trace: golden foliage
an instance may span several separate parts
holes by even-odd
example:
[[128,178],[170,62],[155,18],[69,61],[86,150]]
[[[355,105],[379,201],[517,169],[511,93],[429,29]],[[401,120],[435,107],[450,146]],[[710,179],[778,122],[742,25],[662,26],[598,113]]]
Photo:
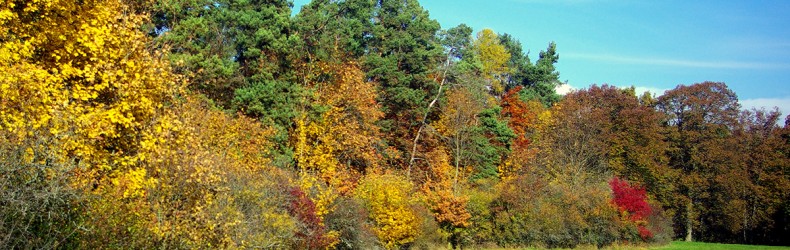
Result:
[[59,140],[64,156],[77,156],[89,167],[87,175],[95,177],[97,171],[124,171],[146,158],[139,150],[145,142],[138,136],[155,122],[155,114],[162,110],[162,106],[179,86],[179,78],[169,72],[168,63],[161,61],[159,55],[146,52],[147,39],[137,28],[144,18],[133,14],[119,1],[103,1],[91,0],[80,3],[67,1],[7,1],[0,7],[0,26],[4,27],[0,36],[0,94],[3,98],[0,102],[0,125],[5,130],[16,133],[19,138],[34,136],[33,129]]
[[412,191],[412,184],[408,181],[402,178],[392,174],[383,174],[373,173],[366,176],[360,183],[356,191],[356,197],[363,201],[363,205],[367,206],[370,213],[370,217],[375,223],[374,232],[387,249],[395,249],[404,244],[412,242],[419,233],[420,222],[411,207],[414,202],[409,195]]
[[276,205],[283,202],[277,179],[284,174],[268,166],[266,138],[272,133],[250,118],[234,118],[220,111],[215,111],[189,94],[183,93],[180,77],[171,73],[169,65],[158,52],[149,53],[147,37],[137,29],[145,17],[135,14],[120,1],[87,0],[79,2],[39,0],[0,2],[0,126],[6,139],[12,143],[21,143],[32,138],[48,138],[47,152],[57,152],[60,161],[76,161],[80,165],[71,174],[72,185],[83,190],[86,201],[83,230],[77,231],[83,247],[149,248],[155,246],[182,248],[251,247],[259,246],[286,247],[294,226],[288,213]]
[[482,72],[484,77],[490,81],[490,84],[494,94],[499,95],[504,92],[501,76],[509,71],[507,64],[510,59],[511,55],[507,50],[500,42],[493,30],[489,29],[484,29],[477,34],[477,38],[474,43],[475,52],[482,64]]

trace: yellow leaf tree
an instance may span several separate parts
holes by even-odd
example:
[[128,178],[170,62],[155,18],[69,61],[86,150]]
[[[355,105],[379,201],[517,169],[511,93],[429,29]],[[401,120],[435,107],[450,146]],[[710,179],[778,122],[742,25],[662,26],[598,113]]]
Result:
[[493,94],[499,97],[504,91],[503,80],[503,76],[509,72],[507,65],[510,59],[511,55],[501,43],[496,33],[490,29],[484,29],[477,34],[477,38],[474,42],[474,51],[482,65],[482,74],[484,78],[488,80]]
[[143,20],[142,16],[131,14],[131,10],[119,1],[91,0],[78,2],[45,0],[41,1],[7,1],[0,5],[0,40],[2,44],[0,48],[0,111],[0,125],[2,129],[16,133],[19,138],[46,135],[58,139],[64,156],[75,157],[86,166],[87,182],[98,182],[116,172],[133,171],[139,174],[139,170],[130,170],[146,157],[140,150],[145,141],[139,136],[157,120],[156,114],[162,110],[162,103],[166,102],[179,87],[178,78],[170,72],[166,62],[161,61],[159,55],[148,52],[146,38],[137,28]]

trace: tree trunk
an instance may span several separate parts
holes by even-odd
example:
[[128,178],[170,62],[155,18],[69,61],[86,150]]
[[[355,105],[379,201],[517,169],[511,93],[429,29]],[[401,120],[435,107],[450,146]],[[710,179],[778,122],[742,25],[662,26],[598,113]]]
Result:
[[685,242],[689,242],[693,241],[692,237],[693,229],[692,230],[693,224],[693,215],[692,211],[693,207],[693,201],[689,200],[686,210],[687,213],[686,218],[687,216],[686,227],[686,233]]
[[410,175],[414,162],[416,158],[417,146],[419,142],[420,136],[423,130],[427,124],[427,119],[431,109],[435,104],[438,100],[441,95],[443,87],[445,83],[445,79],[450,65],[450,54],[449,52],[445,64],[445,68],[442,75],[442,78],[439,84],[439,88],[435,97],[429,104],[425,114],[422,119],[421,124],[414,139],[407,172],[407,179],[411,180],[410,179]]

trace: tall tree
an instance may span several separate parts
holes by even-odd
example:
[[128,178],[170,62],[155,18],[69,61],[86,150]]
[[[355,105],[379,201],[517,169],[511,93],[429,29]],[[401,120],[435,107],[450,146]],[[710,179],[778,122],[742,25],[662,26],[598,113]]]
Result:
[[385,115],[380,123],[388,144],[397,150],[386,153],[393,166],[411,166],[416,156],[414,152],[424,152],[419,137],[425,124],[429,123],[437,118],[437,110],[433,108],[439,95],[442,78],[442,69],[438,67],[443,61],[443,51],[437,35],[440,28],[439,23],[429,17],[428,12],[423,9],[416,0],[397,1],[389,0],[353,0],[349,1],[315,1],[304,8],[304,12],[297,17],[297,26],[305,39],[308,60],[325,57],[333,51],[354,58],[359,57],[367,79],[378,83],[380,89],[379,100]]
[[[385,116],[381,124],[390,144],[400,150],[405,156],[413,146],[412,142],[422,124],[423,117],[427,117],[428,121],[436,120],[436,110],[429,109],[431,100],[439,90],[437,67],[442,57],[442,48],[436,36],[440,28],[439,23],[429,17],[428,12],[422,8],[416,0],[395,1],[391,0],[379,0],[368,20],[372,20],[373,26],[370,32],[370,41],[363,65],[368,78],[379,83],[381,87],[380,102],[383,106]],[[407,158],[394,158],[396,164],[403,166],[408,165]]]
[[[668,206],[671,195],[673,175],[667,165],[667,161],[664,153],[666,146],[661,133],[661,124],[662,114],[656,111],[652,107],[641,104],[635,94],[633,88],[623,89],[608,85],[598,86],[594,85],[587,89],[579,90],[565,96],[559,104],[554,116],[558,123],[557,127],[549,133],[557,133],[559,137],[565,134],[573,134],[574,129],[595,139],[588,142],[592,146],[589,151],[577,150],[579,152],[586,152],[589,156],[600,155],[601,162],[605,167],[604,171],[609,171],[618,176],[632,180],[643,186],[660,201]],[[573,141],[572,137],[563,140]]]
[[510,59],[507,66],[511,71],[505,76],[506,90],[512,89],[518,86],[524,86],[524,84],[527,80],[527,74],[533,66],[529,58],[528,54],[524,52],[521,42],[511,35],[507,33],[499,35],[500,42],[510,54]]
[[433,98],[430,102],[422,119],[414,137],[411,150],[409,157],[407,176],[409,176],[417,158],[418,148],[423,133],[429,125],[429,118],[433,108],[441,101],[444,96],[442,91],[448,82],[448,78],[453,78],[452,76],[456,70],[456,62],[465,58],[464,54],[467,53],[470,41],[471,28],[461,23],[459,26],[443,31],[438,35],[445,50],[446,57],[442,64],[441,73],[435,73],[435,80],[439,82],[439,87]]
[[556,94],[555,88],[564,83],[559,80],[559,73],[556,69],[555,65],[559,60],[559,55],[554,42],[550,43],[545,51],[540,51],[538,59],[534,64],[530,61],[528,53],[523,52],[522,44],[514,37],[509,34],[505,33],[499,36],[500,42],[510,53],[510,59],[507,64],[510,70],[505,76],[506,90],[509,90],[518,86],[524,86],[522,94],[527,100],[536,99],[543,103],[545,107],[549,107],[560,100],[560,96]]
[[559,61],[559,55],[557,52],[555,42],[550,42],[546,50],[539,53],[539,57],[535,64],[530,67],[527,74],[526,81],[524,84],[527,88],[525,94],[530,98],[537,98],[548,107],[555,103],[560,99],[555,90],[557,86],[563,84],[559,79],[559,74],[554,65]]
[[727,155],[716,154],[711,157],[721,157],[736,156],[725,166],[720,167],[713,182],[715,190],[711,206],[711,213],[704,222],[709,225],[711,232],[707,233],[712,240],[748,243],[775,244],[767,235],[783,230],[783,222],[773,217],[777,214],[781,214],[787,197],[790,180],[787,174],[787,156],[782,153],[783,142],[780,135],[781,128],[777,124],[781,116],[778,111],[754,110],[741,111],[739,122],[726,144]]
[[338,56],[355,60],[366,54],[373,24],[371,20],[375,10],[376,2],[368,0],[355,0],[341,1],[315,0],[303,6],[299,13],[295,16],[294,27],[304,44],[299,48],[303,50],[300,54],[305,61],[320,60],[328,60]]
[[169,57],[177,73],[191,76],[192,87],[216,101],[223,106],[228,107],[234,95],[234,89],[259,82],[287,78],[289,64],[287,57],[296,40],[291,31],[290,13],[291,3],[285,0],[261,0],[239,1],[232,0],[210,1],[206,0],[188,1],[158,0],[151,8],[152,26],[150,33],[162,48],[170,49]]
[[675,207],[677,211],[675,219],[678,234],[682,231],[687,242],[693,239],[695,225],[710,206],[711,186],[719,167],[726,166],[728,159],[733,159],[734,155],[726,155],[723,151],[727,144],[727,140],[736,124],[740,106],[734,92],[727,88],[726,84],[718,82],[705,82],[687,86],[681,85],[659,97],[656,105],[657,109],[666,115],[664,123],[666,130],[665,134],[668,145],[669,165],[679,172],[677,183],[678,187]]
[[482,76],[487,82],[487,86],[493,95],[499,97],[503,94],[506,81],[505,77],[510,70],[508,67],[511,55],[501,43],[496,34],[490,29],[484,29],[478,33],[474,43],[474,51],[477,58],[481,63]]

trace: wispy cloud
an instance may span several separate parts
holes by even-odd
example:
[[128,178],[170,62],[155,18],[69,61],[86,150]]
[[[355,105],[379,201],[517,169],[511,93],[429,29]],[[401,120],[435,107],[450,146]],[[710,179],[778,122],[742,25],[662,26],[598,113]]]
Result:
[[790,69],[790,64],[778,63],[747,62],[731,61],[705,61],[697,60],[675,59],[647,57],[639,57],[608,54],[573,53],[567,53],[562,56],[566,59],[579,59],[599,62],[603,62],[625,64],[635,64],[659,66],[702,68],[733,69]]

